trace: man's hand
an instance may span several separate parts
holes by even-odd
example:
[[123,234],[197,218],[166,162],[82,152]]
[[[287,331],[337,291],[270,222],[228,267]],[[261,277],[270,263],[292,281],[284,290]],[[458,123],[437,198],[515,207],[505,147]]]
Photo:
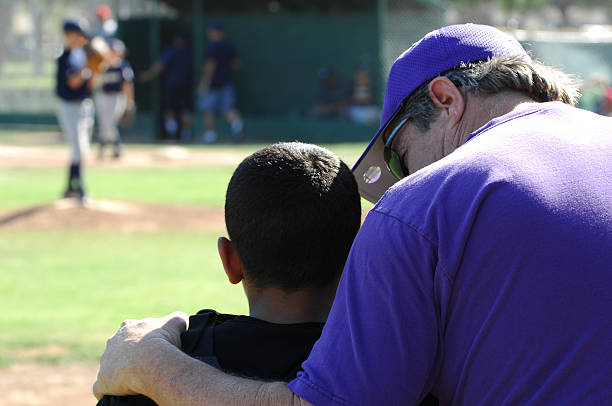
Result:
[[98,400],[105,394],[126,395],[139,394],[138,371],[146,370],[155,360],[155,348],[161,345],[171,345],[180,347],[180,335],[187,329],[188,319],[186,313],[176,312],[162,318],[152,318],[141,320],[125,320],[115,335],[108,339],[106,349],[101,358],[97,379],[93,386],[94,394]]

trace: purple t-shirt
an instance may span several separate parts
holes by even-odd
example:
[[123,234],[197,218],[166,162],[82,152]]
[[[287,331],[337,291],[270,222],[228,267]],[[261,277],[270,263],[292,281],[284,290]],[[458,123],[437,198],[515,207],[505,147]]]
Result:
[[316,405],[415,405],[430,391],[445,405],[591,405],[612,404],[612,119],[554,102],[525,105],[488,123],[453,153],[394,185],[370,212],[352,247],[327,325],[298,377],[288,385],[295,393]]

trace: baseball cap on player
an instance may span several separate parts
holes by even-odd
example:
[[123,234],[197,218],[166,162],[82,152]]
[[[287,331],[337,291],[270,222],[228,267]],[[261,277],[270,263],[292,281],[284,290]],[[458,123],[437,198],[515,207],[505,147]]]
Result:
[[77,18],[73,18],[69,19],[66,19],[63,24],[63,32],[77,32],[88,38],[91,36],[89,30],[89,25],[86,20]]
[[472,62],[486,59],[493,56],[513,56],[530,59],[527,53],[515,38],[491,26],[471,24],[445,26],[429,33],[399,56],[392,66],[387,81],[380,126],[378,131],[353,168],[361,196],[372,202],[376,202],[399,178],[392,173],[385,158],[385,143],[383,135],[392,130],[389,123],[394,123],[399,110],[405,99],[423,83],[449,70],[457,67],[462,63]]

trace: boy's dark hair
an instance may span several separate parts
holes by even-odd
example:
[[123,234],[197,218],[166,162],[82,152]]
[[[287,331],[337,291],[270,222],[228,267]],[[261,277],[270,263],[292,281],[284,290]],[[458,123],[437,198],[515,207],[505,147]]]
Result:
[[325,149],[314,145],[294,142],[290,143],[280,143],[261,149],[245,159],[236,169],[229,183],[225,205],[225,217],[227,230],[245,270],[246,277],[258,287],[276,286],[285,290],[296,290],[307,287],[322,287],[334,281],[341,272],[354,238],[360,226],[361,206],[356,182],[350,170],[336,155]]

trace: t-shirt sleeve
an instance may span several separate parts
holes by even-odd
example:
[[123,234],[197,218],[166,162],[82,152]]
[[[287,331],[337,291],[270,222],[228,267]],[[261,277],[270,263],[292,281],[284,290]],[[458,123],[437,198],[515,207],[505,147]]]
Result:
[[439,354],[438,314],[434,292],[434,272],[436,264],[436,245],[412,227],[382,213],[370,212],[353,245],[342,276],[330,315],[322,333],[309,357],[303,364],[303,371],[289,385],[290,389],[305,400],[317,405],[417,404],[430,390],[435,377]]

